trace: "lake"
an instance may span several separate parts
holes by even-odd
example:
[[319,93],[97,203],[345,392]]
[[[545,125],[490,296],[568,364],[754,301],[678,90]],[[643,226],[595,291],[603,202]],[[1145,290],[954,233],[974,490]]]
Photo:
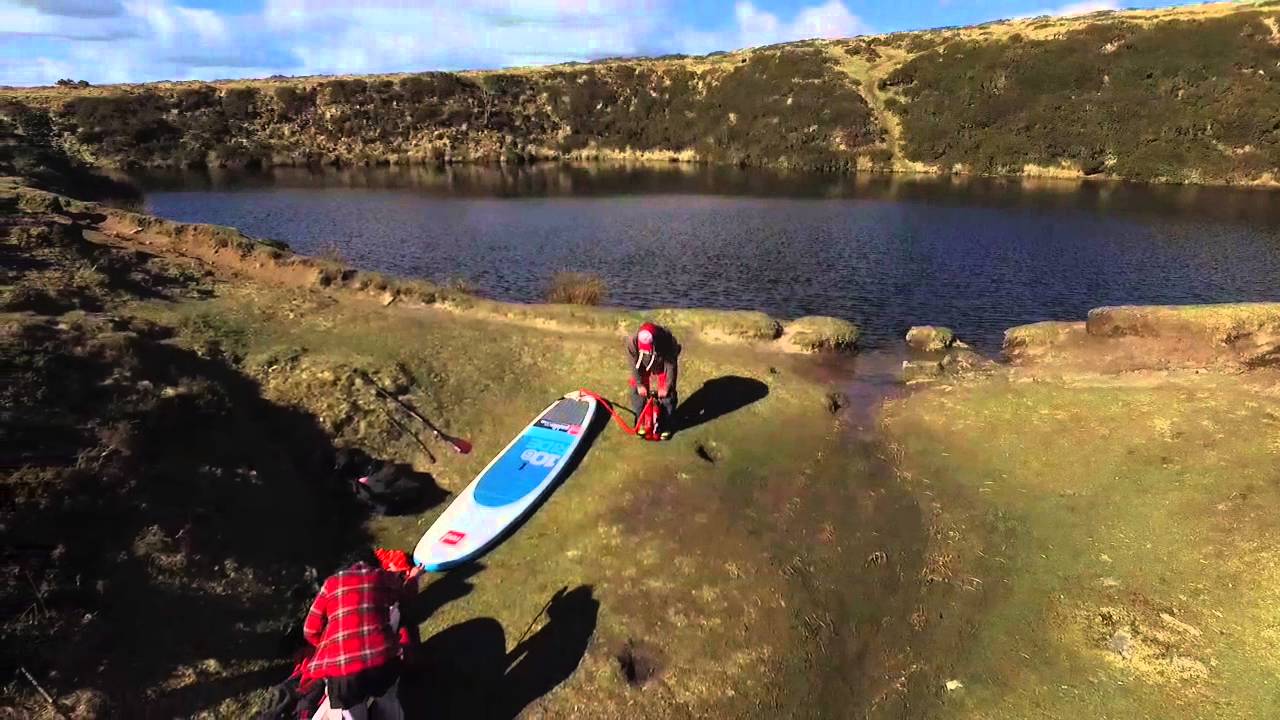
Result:
[[1120,183],[799,174],[694,165],[600,166],[542,165],[516,168],[477,167],[317,170],[282,168],[260,173],[210,172],[141,177],[147,212],[175,220],[233,225],[254,236],[283,240],[300,253],[336,253],[356,267],[437,280],[464,279],[482,295],[504,300],[538,301],[555,271],[578,270],[602,275],[610,289],[609,303],[629,307],[687,306],[761,310],[783,318],[817,313],[850,319],[863,327],[866,346],[895,343],[912,324],[942,324],[989,353],[998,350],[1005,328],[1045,319],[1082,319],[1089,308],[1109,304],[1280,300],[1280,193],[1273,190],[1150,186]]

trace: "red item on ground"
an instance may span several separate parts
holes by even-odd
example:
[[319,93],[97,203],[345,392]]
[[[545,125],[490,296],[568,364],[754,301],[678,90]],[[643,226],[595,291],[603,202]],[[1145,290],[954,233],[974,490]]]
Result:
[[382,548],[375,548],[373,552],[379,561],[383,569],[392,572],[397,572],[401,573],[409,571],[413,567],[413,563],[409,555],[405,551]]

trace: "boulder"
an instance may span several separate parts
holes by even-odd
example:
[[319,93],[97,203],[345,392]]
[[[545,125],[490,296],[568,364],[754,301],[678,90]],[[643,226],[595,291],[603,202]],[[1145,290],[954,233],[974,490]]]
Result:
[[943,371],[949,374],[961,375],[979,373],[994,369],[996,363],[977,352],[967,348],[954,347],[941,359],[941,366]]
[[902,382],[909,384],[934,380],[943,375],[944,369],[941,361],[933,360],[905,360],[902,366]]
[[911,327],[906,335],[906,342],[912,349],[925,352],[939,352],[950,348],[956,341],[955,335],[949,328],[937,326],[926,325]]
[[18,195],[18,208],[22,211],[29,214],[60,214],[64,212],[64,208],[59,196],[52,193],[30,189],[24,189]]
[[1086,331],[1086,322],[1045,321],[1010,328],[1005,332],[1002,351],[1005,357],[1011,360],[1017,360],[1042,353],[1047,350],[1072,338],[1084,335]]
[[860,334],[858,326],[846,320],[824,316],[806,316],[793,321],[786,325],[783,332],[782,341],[793,349],[803,352],[814,352],[836,350],[850,350],[854,348]]
[[840,414],[838,413],[850,404],[850,398],[845,392],[829,392],[825,397],[825,406],[828,412],[833,415]]

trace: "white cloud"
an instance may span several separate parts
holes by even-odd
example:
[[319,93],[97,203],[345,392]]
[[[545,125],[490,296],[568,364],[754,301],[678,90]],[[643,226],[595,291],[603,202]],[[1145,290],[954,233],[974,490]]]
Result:
[[0,0],[0,83],[49,83],[67,75],[96,83],[176,79],[260,76],[281,73],[292,75],[466,69],[592,60],[603,57],[725,50],[807,38],[851,36],[868,28],[841,0],[813,0],[789,18],[759,8],[750,0],[737,0],[727,29],[708,32],[681,31],[675,24],[675,0],[341,0],[265,0],[260,10],[241,15],[188,6],[179,0]]
[[165,0],[126,0],[124,7],[127,15],[143,20],[149,27],[153,36],[162,43],[170,46],[179,44],[190,48],[190,43],[197,40],[202,47],[225,46],[230,39],[226,22],[213,11],[206,9],[195,9],[174,5]]
[[860,18],[851,12],[841,0],[829,0],[822,4],[804,8],[790,21],[783,21],[778,15],[758,8],[749,0],[741,0],[735,4],[735,26],[724,31],[712,32],[686,32],[681,34],[679,43],[685,52],[704,53],[716,50],[728,50],[766,45],[789,41],[818,38],[840,38],[868,33],[871,28]]
[[802,38],[838,38],[847,37],[867,32],[869,28],[859,17],[855,15],[839,0],[829,0],[824,4],[802,10],[791,24],[788,31]]
[[[79,0],[61,0],[53,3],[24,0],[0,0],[0,44],[14,53],[16,61],[0,64],[0,84],[49,84],[62,77],[83,78],[95,83],[244,76],[264,71],[270,75],[280,65],[293,64],[293,58],[271,49],[272,42],[263,36],[261,19],[222,15],[212,10],[188,7],[171,0],[125,0],[114,4],[120,12],[89,17],[86,3]],[[21,68],[16,60],[24,54],[35,58]],[[19,53],[25,42],[32,46]]]
[[322,0],[267,0],[263,20],[273,31],[290,35],[289,49],[299,58],[298,74],[379,72],[486,67],[592,59],[604,56],[636,54],[645,50],[646,41],[656,27],[655,2],[619,0],[536,0],[515,5],[501,0],[479,0],[467,3],[435,2],[413,8],[392,0],[369,0],[358,7]]
[[1119,9],[1119,3],[1115,0],[1085,0],[1080,2],[1075,2],[1054,8],[1040,10],[1019,15],[1013,19],[1019,19],[1044,16],[1069,17],[1088,14],[1103,11],[1113,11]]

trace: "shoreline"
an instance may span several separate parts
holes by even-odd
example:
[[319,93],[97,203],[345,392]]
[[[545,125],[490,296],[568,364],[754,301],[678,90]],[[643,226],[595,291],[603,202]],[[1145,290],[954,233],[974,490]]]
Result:
[[[929,333],[944,349],[906,355],[915,381],[903,387],[896,354],[808,355],[780,352],[805,331],[824,338],[824,324],[786,328],[764,314],[667,309],[689,352],[680,377],[697,422],[658,447],[605,431],[572,476],[510,541],[465,573],[432,578],[422,590],[431,611],[417,620],[433,657],[451,657],[452,642],[500,660],[545,598],[567,586],[593,602],[580,625],[552,619],[533,629],[549,645],[574,648],[562,678],[534,672],[556,658],[531,654],[536,693],[499,677],[467,675],[496,707],[608,719],[624,708],[648,717],[721,716],[756,718],[895,707],[894,717],[941,718],[958,699],[987,707],[1043,707],[1042,687],[1077,681],[1109,708],[1159,707],[1165,674],[1193,670],[1174,687],[1214,692],[1206,678],[1227,677],[1234,699],[1247,684],[1212,664],[1258,661],[1229,635],[1159,635],[1167,615],[1188,626],[1214,628],[1213,611],[1266,597],[1231,567],[1203,567],[1187,548],[1215,554],[1218,535],[1179,535],[1190,519],[1222,518],[1241,543],[1266,543],[1275,533],[1245,530],[1272,501],[1233,499],[1271,491],[1251,480],[1272,467],[1271,444],[1250,440],[1280,414],[1280,303],[1168,308],[1098,308],[1086,320],[1010,328],[1010,363],[985,362],[938,328]],[[180,224],[8,183],[0,185],[7,260],[24,258],[0,328],[21,359],[9,409],[29,438],[17,472],[0,476],[22,501],[13,531],[25,546],[68,548],[21,558],[21,568],[61,598],[42,626],[85,652],[68,657],[65,642],[24,642],[24,662],[64,707],[95,707],[82,717],[99,719],[148,710],[240,718],[262,707],[268,685],[287,674],[279,640],[346,544],[409,548],[445,504],[551,395],[583,385],[614,396],[626,385],[618,338],[639,313],[577,306],[503,304],[290,253],[221,226]],[[395,463],[431,488],[420,512],[369,518],[328,485],[332,452],[353,447]],[[360,371],[408,394],[423,413],[476,443],[473,456],[431,455],[392,423],[356,376]],[[1232,591],[1199,603],[1172,598],[1166,564],[1188,583],[1211,571]],[[198,636],[186,644],[111,632],[156,617]],[[1086,668],[1005,677],[999,660],[1021,653],[1050,668],[1068,658]],[[432,695],[419,706],[447,715],[459,698],[417,677],[405,686]],[[624,668],[639,654],[655,674],[635,684]],[[1029,622],[1052,643],[1019,644]],[[313,533],[317,514],[335,521],[323,543]],[[1109,649],[1116,636],[1134,638],[1130,656]],[[1109,557],[1101,585],[1091,564],[1100,553]],[[1087,683],[1103,671],[1128,682]],[[94,542],[69,536],[67,528],[85,528]],[[75,594],[81,576],[97,590]],[[17,702],[44,702],[24,689]],[[487,635],[467,635],[484,620]]]
[[1243,181],[1217,180],[1192,181],[1181,179],[1134,179],[1100,173],[1089,174],[1060,171],[1049,168],[1012,173],[985,173],[954,169],[937,171],[877,167],[830,169],[817,167],[770,164],[742,164],[715,160],[682,158],[684,151],[666,159],[635,157],[624,152],[603,154],[596,156],[569,156],[521,162],[462,160],[443,162],[424,160],[403,162],[393,157],[359,163],[329,162],[284,162],[255,165],[181,165],[167,164],[124,166],[105,165],[97,166],[102,171],[127,177],[133,174],[161,173],[165,174],[234,172],[267,174],[276,169],[310,170],[316,172],[385,169],[433,169],[468,168],[509,170],[536,169],[541,167],[666,168],[677,166],[770,172],[782,177],[793,174],[832,178],[904,179],[926,181],[987,181],[1002,182],[1051,181],[1076,187],[1118,185],[1159,188],[1207,188],[1273,191],[1280,189],[1280,176]]

